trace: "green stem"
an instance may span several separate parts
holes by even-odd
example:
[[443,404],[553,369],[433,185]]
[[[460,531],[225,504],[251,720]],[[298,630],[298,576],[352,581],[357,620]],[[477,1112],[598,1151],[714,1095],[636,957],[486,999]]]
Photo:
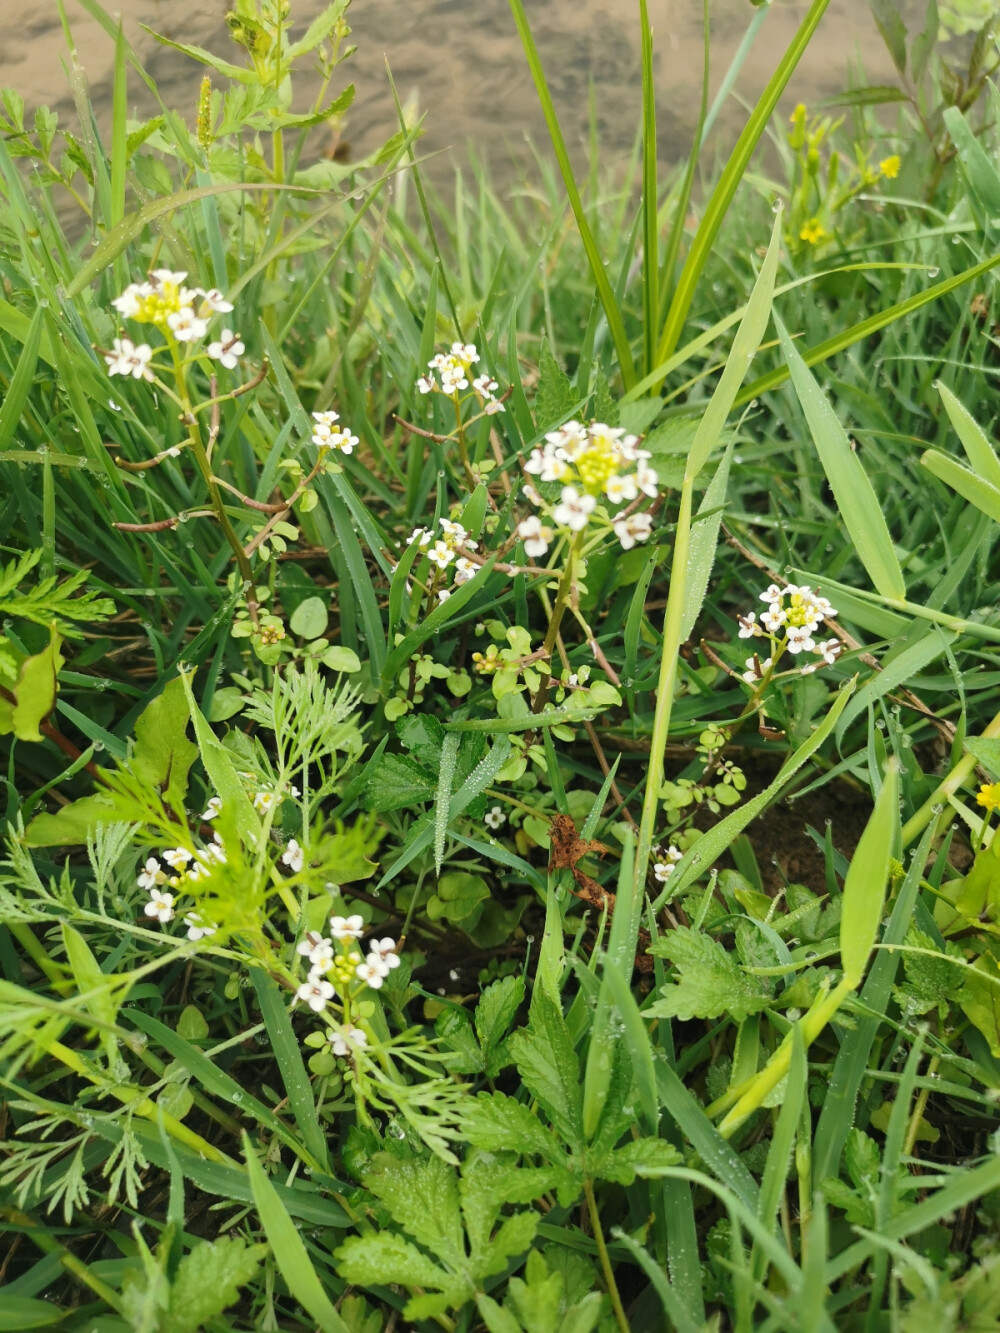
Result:
[[584,1179],[583,1186],[595,1242],[597,1246],[600,1265],[612,1304],[617,1324],[622,1333],[630,1333],[630,1326],[626,1316],[616,1284],[602,1228],[592,1183],[589,1179]]
[[171,352],[174,362],[176,381],[185,424],[187,428],[192,451],[208,491],[213,510],[223,532],[234,554],[242,583],[251,622],[256,630],[260,629],[259,608],[254,591],[254,582],[250,561],[227,513],[221,491],[215,479],[201,434],[199,423],[193,412],[187,389],[186,370],[175,341],[171,340]]
[[[577,563],[586,528],[574,536],[570,545],[566,565],[558,585],[546,635],[541,652],[545,661],[550,665],[558,637],[560,626],[575,583]],[[532,707],[533,714],[540,713],[545,704],[551,675],[543,673]]]

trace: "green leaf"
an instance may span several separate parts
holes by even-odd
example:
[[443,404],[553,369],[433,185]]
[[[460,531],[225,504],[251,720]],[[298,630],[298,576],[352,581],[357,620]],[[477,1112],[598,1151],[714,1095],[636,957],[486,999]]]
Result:
[[637,1175],[642,1176],[648,1172],[654,1174],[666,1167],[681,1165],[684,1159],[681,1153],[668,1140],[657,1138],[641,1138],[630,1142],[608,1154],[601,1162],[598,1170],[599,1178],[624,1185],[631,1185]]
[[324,1333],[351,1333],[325,1292],[297,1228],[258,1159],[249,1136],[244,1132],[242,1138],[248,1173],[256,1206],[277,1267],[294,1297]]
[[882,511],[882,506],[835,412],[779,320],[775,318],[786,362],[822,465],[846,527],[860,559],[878,592],[888,598],[904,599],[906,594],[905,584]]
[[311,640],[321,637],[326,631],[328,623],[328,611],[324,600],[319,597],[308,597],[296,607],[290,618],[289,624],[292,632],[302,639]]
[[524,1000],[525,984],[522,976],[507,976],[493,983],[484,990],[475,1010],[475,1026],[490,1078],[494,1077],[502,1066],[495,1064],[493,1058]]
[[357,654],[351,649],[338,645],[330,648],[323,654],[320,660],[328,669],[346,673],[353,673],[360,670],[361,663]]
[[181,806],[187,790],[188,772],[198,753],[197,746],[188,739],[186,733],[191,718],[182,680],[178,677],[170,681],[162,692],[143,710],[135,724],[136,743],[129,762],[133,772],[150,785],[165,791],[173,805]]
[[1000,967],[990,953],[983,953],[971,967],[964,970],[964,983],[957,996],[960,1007],[967,1018],[985,1037],[991,1053],[996,1058],[1000,1059]]
[[260,822],[239,778],[232,755],[217,738],[202,714],[194,698],[191,683],[193,672],[183,672],[180,677],[186,696],[201,759],[208,777],[226,810],[234,819],[241,837],[250,845],[258,843],[261,830]]
[[463,1129],[471,1144],[486,1151],[495,1152],[509,1151],[531,1156],[540,1156],[553,1163],[565,1162],[565,1153],[559,1142],[526,1105],[505,1094],[484,1092],[464,1105],[462,1111]]
[[676,1017],[686,1020],[694,1018],[715,1018],[727,1013],[739,1021],[766,1008],[772,999],[773,987],[767,979],[748,975],[723,945],[702,932],[689,927],[679,927],[663,934],[649,952],[670,958],[679,973],[677,981],[663,986],[660,998],[644,1011],[647,1016]]
[[688,560],[688,572],[680,632],[682,642],[690,637],[704,602],[716,554],[719,532],[723,517],[733,448],[730,442],[704,494],[691,530]]
[[888,877],[890,859],[899,831],[898,763],[893,759],[887,763],[883,784],[873,811],[857,845],[844,882],[840,936],[840,949],[845,980],[855,987],[860,984],[880,927]]
[[415,1245],[398,1235],[386,1231],[376,1234],[349,1238],[335,1252],[338,1273],[346,1281],[358,1287],[379,1288],[390,1282],[405,1288],[430,1288],[442,1292],[449,1298],[447,1304],[459,1304],[471,1290],[471,1283],[454,1277],[428,1257]]
[[532,1001],[530,1027],[518,1030],[510,1039],[510,1048],[525,1086],[546,1111],[552,1123],[568,1145],[575,1146],[582,1142],[583,1131],[580,1068],[571,1038],[560,1008],[542,990],[536,989]]
[[966,408],[944,384],[938,383],[937,388],[950,420],[960,439],[974,471],[981,479],[1000,491],[1000,464],[992,443]]
[[445,730],[438,718],[431,713],[414,713],[396,722],[396,730],[403,744],[418,763],[433,772],[437,768],[445,736]]
[[0,735],[12,733],[18,740],[39,741],[43,739],[40,726],[54,709],[58,687],[57,674],[64,661],[59,651],[61,639],[57,631],[51,629],[49,644],[40,653],[26,657],[20,663],[16,681],[9,690],[12,700],[0,696]]
[[373,1159],[373,1167],[364,1177],[365,1186],[385,1204],[397,1224],[432,1251],[451,1268],[458,1269],[465,1259],[460,1199],[455,1171],[437,1156],[422,1160],[404,1160],[382,1152]]
[[436,781],[415,761],[405,756],[387,753],[383,755],[373,773],[369,777],[362,803],[366,809],[382,812],[411,807],[415,804],[432,800],[436,793]]
[[1000,489],[954,459],[932,449],[924,452],[920,460],[922,465],[960,495],[986,514],[995,522],[1000,523]]
[[547,338],[543,337],[539,357],[538,382],[534,406],[535,423],[539,433],[547,431],[564,421],[579,404],[579,397],[571,382],[556,360],[550,349]]
[[907,59],[906,42],[907,33],[897,0],[869,0],[873,16],[892,59],[900,75],[905,76]]
[[96,824],[117,822],[118,817],[113,799],[110,795],[93,795],[79,799],[61,808],[54,814],[43,813],[38,815],[28,824],[25,835],[26,845],[34,847],[71,846],[85,843]]
[[252,1281],[267,1253],[265,1245],[250,1245],[241,1237],[225,1236],[213,1242],[202,1241],[181,1260],[171,1287],[168,1312],[161,1318],[158,1333],[196,1333],[240,1298],[240,1288]]
[[62,1321],[66,1311],[49,1301],[5,1295],[0,1310],[0,1333],[22,1333],[32,1329],[48,1328]]
[[995,779],[1000,777],[1000,739],[985,736],[965,738],[964,748],[980,762],[990,773]]
[[7,449],[21,420],[34,378],[41,342],[44,319],[44,310],[40,305],[35,311],[28,326],[16,368],[10,380],[0,411],[0,450]]

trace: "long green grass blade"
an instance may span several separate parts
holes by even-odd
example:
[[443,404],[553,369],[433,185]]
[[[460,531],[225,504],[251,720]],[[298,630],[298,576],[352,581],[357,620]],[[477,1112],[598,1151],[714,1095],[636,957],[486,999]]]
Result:
[[598,248],[586,216],[562,132],[522,0],[509,0],[513,14],[531,71],[566,192],[574,215],[590,268],[608,323],[626,390],[636,383],[634,364],[621,312],[616,301]]

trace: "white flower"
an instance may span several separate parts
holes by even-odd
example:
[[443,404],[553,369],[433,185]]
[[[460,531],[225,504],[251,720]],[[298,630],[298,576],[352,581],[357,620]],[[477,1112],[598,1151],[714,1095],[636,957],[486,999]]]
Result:
[[738,622],[740,627],[738,636],[741,638],[757,637],[761,635],[761,630],[759,626],[756,622],[756,613],[752,611],[745,616],[738,616]]
[[363,1048],[367,1046],[367,1036],[363,1030],[347,1022],[338,1030],[328,1030],[327,1035],[333,1054],[342,1057],[350,1054],[352,1048]]
[[[443,517],[439,518],[439,526],[449,544],[454,546],[467,544],[469,534],[462,524]],[[472,549],[475,549],[476,543],[471,543]]]
[[537,507],[542,504],[542,499],[536,488],[529,483],[526,483],[521,490],[524,497],[528,502]]
[[567,486],[562,489],[561,503],[553,510],[553,518],[558,525],[567,527],[574,531],[581,531],[586,527],[589,516],[596,506],[596,499],[587,493],[579,494],[573,486]]
[[184,847],[165,849],[162,853],[162,859],[177,872],[182,872],[193,859],[193,854]]
[[447,589],[440,589],[437,594],[439,604],[442,604],[450,598],[451,594],[451,590]]
[[142,299],[151,294],[153,289],[149,283],[138,284],[134,283],[128,286],[120,296],[112,300],[111,305],[127,318],[133,318],[139,311]]
[[636,482],[640,491],[652,499],[658,495],[658,475],[654,469],[641,464],[636,471]]
[[506,815],[500,805],[494,805],[491,809],[487,811],[484,817],[484,821],[489,828],[496,830],[500,828],[506,821]]
[[455,566],[454,581],[456,585],[462,584],[473,578],[477,571],[477,567],[471,560],[466,557],[459,557],[456,561]]
[[329,446],[349,456],[359,442],[359,438],[351,432],[349,428],[345,428],[338,431],[331,432],[328,441]]
[[835,637],[824,641],[814,644],[814,651],[820,654],[823,660],[826,665],[833,665],[843,649],[843,645]]
[[531,558],[543,557],[547,552],[554,535],[553,530],[542,523],[541,519],[536,515],[532,515],[518,523],[517,534],[524,542],[526,554]]
[[406,545],[409,546],[415,541],[423,548],[430,544],[432,537],[432,532],[423,528],[417,527],[413,531],[407,540]]
[[659,852],[659,858],[653,868],[654,878],[659,882],[664,883],[673,872],[677,864],[682,858],[682,854],[676,846],[671,844],[664,852]]
[[147,344],[134,345],[129,338],[115,338],[112,352],[104,354],[109,376],[119,375],[152,381],[154,376],[148,364],[153,354],[151,347]]
[[319,951],[323,952],[328,951],[332,953],[332,942],[324,937],[318,932],[309,930],[296,945],[298,955],[309,957],[312,961],[313,953]]
[[179,342],[189,342],[202,338],[207,331],[207,321],[198,317],[190,307],[183,307],[167,316],[167,323],[175,339]]
[[812,651],[816,646],[811,636],[812,632],[810,626],[787,626],[787,650],[794,655],[804,651]]
[[143,870],[138,876],[138,884],[140,888],[152,891],[165,882],[166,876],[155,857],[151,857],[146,860]]
[[428,559],[443,571],[455,558],[454,552],[445,541],[439,540],[427,551]]
[[400,960],[396,950],[396,942],[390,936],[369,941],[369,961],[380,960],[383,967],[390,970],[399,966]]
[[304,866],[304,850],[294,838],[289,840],[287,847],[281,857],[281,861],[295,873],[301,872]]
[[253,805],[255,810],[259,813],[266,813],[273,807],[277,800],[277,796],[275,792],[261,789],[253,796]]
[[635,546],[637,542],[644,542],[651,536],[652,522],[650,515],[646,513],[636,513],[624,518],[619,518],[613,524],[613,529],[623,549],[628,550]]
[[479,361],[480,357],[476,346],[472,344],[462,344],[459,342],[454,342],[451,347],[451,355],[466,366],[468,366]]
[[188,913],[183,919],[184,923],[187,928],[187,938],[194,943],[204,938],[216,934],[216,927],[205,923],[197,913]]
[[551,443],[547,443],[544,449],[535,448],[525,465],[525,471],[533,475],[538,475],[542,482],[566,481],[573,475],[561,448]]
[[432,374],[427,376],[422,376],[417,379],[416,386],[422,394],[427,394],[437,390],[437,382]]
[[769,634],[775,634],[781,629],[785,622],[786,618],[786,613],[779,605],[773,604],[768,611],[762,613],[760,622]]
[[759,600],[770,604],[780,603],[783,595],[782,589],[777,585],[772,583],[764,592],[759,595]]
[[298,1000],[308,1004],[309,1008],[318,1013],[324,1010],[329,999],[333,997],[335,989],[332,984],[318,977],[311,976],[306,982],[299,986],[295,996]]
[[499,400],[494,398],[487,401],[484,410],[487,415],[493,415],[505,411],[505,405]]
[[612,474],[605,483],[605,494],[609,502],[615,504],[630,502],[636,498],[638,494],[636,477],[630,474]]
[[233,330],[226,328],[221,331],[220,340],[209,343],[206,354],[213,360],[217,360],[225,367],[229,369],[235,369],[238,364],[238,358],[244,354],[246,349],[244,344]]
[[364,921],[360,915],[356,914],[346,917],[335,915],[330,918],[330,925],[333,938],[337,940],[360,939],[364,932]]
[[180,287],[189,274],[185,271],[179,271],[175,272],[167,269],[159,269],[150,272],[149,277],[153,288],[158,289],[166,285]]
[[158,888],[153,888],[150,893],[150,901],[145,905],[144,912],[146,916],[157,919],[162,923],[167,923],[174,917],[173,907],[174,897],[170,892],[164,892]]
[[234,307],[218,289],[206,289],[197,288],[194,292],[202,298],[202,306],[199,313],[204,316],[209,313],[228,313],[233,311]]
[[222,809],[222,800],[217,796],[212,796],[207,803],[206,810],[201,814],[200,819],[206,822],[210,822],[216,818]]
[[355,969],[356,976],[372,989],[380,989],[385,978],[388,974],[388,969],[376,955],[370,955],[365,961],[357,965]]

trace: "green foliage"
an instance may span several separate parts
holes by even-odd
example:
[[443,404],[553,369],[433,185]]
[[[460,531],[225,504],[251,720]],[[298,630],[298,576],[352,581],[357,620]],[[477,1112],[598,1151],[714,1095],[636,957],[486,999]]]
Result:
[[[6,1105],[0,1196],[8,1236],[0,1327],[158,1333],[311,1327],[353,1333],[393,1326],[542,1333],[646,1329],[990,1328],[997,1322],[995,1106],[1000,1072],[1000,778],[996,327],[995,6],[931,0],[915,18],[895,4],[871,4],[899,79],[772,119],[827,5],[814,0],[728,157],[718,157],[707,87],[684,167],[662,174],[652,33],[640,4],[641,136],[633,159],[575,177],[524,6],[512,7],[557,156],[535,159],[526,189],[503,192],[476,158],[447,195],[414,145],[423,127],[400,105],[400,133],[358,162],[336,150],[354,94],[345,0],[303,23],[294,0],[238,0],[226,53],[166,40],[196,62],[186,118],[163,104],[115,20],[83,0],[115,50],[111,118],[96,113],[74,74],[77,125],[6,90],[0,96],[0,618],[0,747],[5,847],[0,873],[0,1076]],[[721,87],[728,91],[768,15],[759,6]],[[130,122],[141,77],[156,114]]]

